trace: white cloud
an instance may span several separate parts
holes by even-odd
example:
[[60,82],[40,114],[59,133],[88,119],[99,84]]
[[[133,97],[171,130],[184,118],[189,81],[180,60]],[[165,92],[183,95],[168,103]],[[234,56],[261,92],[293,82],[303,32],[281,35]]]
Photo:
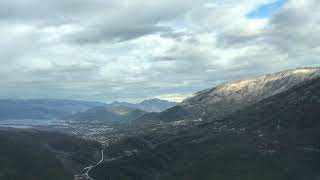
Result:
[[207,88],[227,80],[237,79],[299,66],[319,65],[320,39],[319,31],[320,5],[316,0],[291,0],[273,16],[265,19],[250,19],[246,15],[262,4],[273,2],[275,0],[219,0],[209,1],[173,0],[155,1],[137,0],[113,1],[91,0],[50,1],[30,0],[0,1],[0,32],[2,36],[0,43],[0,76],[5,77],[0,83],[0,97],[8,97],[39,98],[43,97],[84,99],[106,101],[119,100],[136,101],[146,98],[159,97],[165,99],[178,101],[195,91]]

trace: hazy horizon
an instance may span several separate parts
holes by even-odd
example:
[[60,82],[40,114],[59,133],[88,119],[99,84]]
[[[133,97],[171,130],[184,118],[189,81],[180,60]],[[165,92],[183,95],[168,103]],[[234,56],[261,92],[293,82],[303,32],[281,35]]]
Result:
[[[117,100],[109,101],[106,99],[94,100],[80,99],[82,98],[77,99],[57,98],[36,97],[34,98],[14,98],[16,97],[2,98],[0,96],[0,100],[64,100],[79,101],[98,102],[109,104],[116,103],[130,103],[137,104],[147,100],[153,100],[155,99],[178,103],[179,103],[186,99],[186,98],[194,96],[196,93],[202,90],[206,90],[204,89],[200,89],[199,91],[193,92],[185,97],[181,99],[177,100],[178,99],[170,99],[154,97],[139,100],[131,101],[125,101]],[[219,83],[208,87],[209,89],[223,84],[226,83],[230,83],[235,82],[239,80],[244,80],[253,79],[262,76],[275,73],[281,72],[283,71],[275,71],[277,72],[272,72],[263,74],[259,74],[254,76],[243,78],[237,78],[230,80],[219,82]],[[320,66],[306,66],[302,67],[298,67],[289,69],[282,70],[285,71],[297,69],[306,68],[320,68]]]

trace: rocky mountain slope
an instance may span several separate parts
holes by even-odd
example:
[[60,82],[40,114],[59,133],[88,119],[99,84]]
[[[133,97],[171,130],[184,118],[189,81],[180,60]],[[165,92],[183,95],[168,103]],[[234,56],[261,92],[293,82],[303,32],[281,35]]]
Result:
[[238,81],[226,83],[213,88],[198,92],[192,97],[188,98],[176,106],[158,114],[153,113],[146,115],[140,119],[140,122],[166,122],[189,119],[210,119],[223,117],[240,109],[274,95],[278,94],[307,81],[320,77],[320,68],[302,68],[262,76],[252,79]]
[[[196,126],[181,131],[176,134],[163,137],[165,133],[155,133],[141,134],[121,141],[108,148],[105,152],[105,157],[109,159],[91,172],[91,176],[98,180],[107,178],[111,179],[134,180],[192,180],[196,179],[207,180],[252,180],[256,179],[263,180],[317,180],[320,176],[320,148],[319,144],[320,132],[320,123],[319,119],[320,113],[320,78],[314,78],[280,93],[266,98],[243,109],[233,113],[219,120],[213,119]],[[301,77],[301,71],[289,72],[292,75]],[[244,93],[246,97],[254,97],[252,93]],[[265,86],[270,88],[275,86],[274,81],[270,84]],[[259,92],[268,96],[270,92]],[[282,75],[289,81],[293,79]],[[236,98],[240,97],[237,92]],[[184,104],[191,101],[187,100]]]

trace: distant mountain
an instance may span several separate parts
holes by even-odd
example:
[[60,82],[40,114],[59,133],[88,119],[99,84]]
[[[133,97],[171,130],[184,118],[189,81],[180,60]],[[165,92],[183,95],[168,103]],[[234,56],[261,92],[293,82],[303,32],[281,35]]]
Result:
[[29,129],[30,130],[5,129],[0,127],[0,179],[7,180],[72,180],[74,175],[84,173],[83,168],[91,164],[95,164],[100,158],[100,151],[102,147],[98,143],[80,139],[69,135],[51,132],[47,132]]
[[149,100],[145,100],[139,103],[133,104],[135,103],[119,102],[114,102],[108,105],[111,106],[124,106],[136,109],[139,109],[143,111],[150,112],[160,112],[170,108],[176,105],[176,104],[177,103],[164,100],[156,99],[147,99]]
[[[233,102],[239,99],[245,102],[253,102],[257,99],[264,99],[245,107],[218,120],[213,117],[195,127],[190,127],[175,134],[170,134],[171,130],[161,129],[125,139],[109,147],[104,156],[119,158],[104,163],[92,170],[90,175],[96,180],[111,179],[134,180],[192,180],[196,179],[207,180],[246,180],[250,179],[269,180],[317,180],[320,176],[320,147],[319,143],[320,133],[320,78],[315,77],[318,70],[307,69],[287,72],[266,76],[267,79],[260,79],[251,82],[257,82],[260,86],[249,85],[250,89],[237,86],[231,89],[220,89],[229,85],[222,86],[202,92],[190,100],[185,101],[182,105],[192,107],[191,102],[201,102],[209,106],[219,101],[219,97]],[[221,96],[228,92],[229,97]],[[263,89],[257,88],[262,85]],[[245,96],[246,101],[242,100]]]
[[102,106],[106,105],[104,103],[96,102],[79,101],[69,100],[47,99],[24,99],[26,100],[20,99],[0,99],[0,120],[9,119],[49,119],[58,118],[80,112],[85,111],[93,107]]
[[[70,117],[78,120],[82,119],[91,120],[120,120],[132,120],[132,118],[136,118],[145,113],[144,111],[151,112],[159,112],[174,106],[176,103],[171,102],[163,100],[155,99],[146,100],[140,103],[135,104],[123,102],[116,102],[109,104],[99,102],[81,101],[72,100],[52,99],[0,99],[0,120],[21,119],[70,119]],[[129,115],[127,113],[130,111]]]
[[198,92],[192,97],[188,98],[181,103],[174,107],[157,114],[155,113],[147,114],[140,119],[140,122],[148,123],[161,122],[166,122],[190,119],[211,119],[223,117],[245,107],[253,104],[259,101],[290,89],[291,88],[310,80],[320,77],[320,68],[300,68],[302,69],[297,69],[285,71],[273,74],[269,74],[252,79],[238,81],[226,83],[213,88]]
[[87,111],[78,113],[68,117],[70,123],[100,124],[103,125],[113,125],[126,124],[130,123],[130,121],[134,120],[147,113],[139,109],[136,109],[125,106],[117,105],[119,106],[113,105],[113,106],[109,106],[95,107],[88,110]]
[[99,107],[95,107],[83,112],[77,113],[73,115],[68,117],[70,123],[94,124],[107,125],[118,125],[120,124],[125,125],[129,125],[137,119],[138,119],[144,115],[148,112],[159,112],[163,110],[167,109],[176,105],[176,103],[158,99],[149,99],[136,104],[124,102],[115,102]]

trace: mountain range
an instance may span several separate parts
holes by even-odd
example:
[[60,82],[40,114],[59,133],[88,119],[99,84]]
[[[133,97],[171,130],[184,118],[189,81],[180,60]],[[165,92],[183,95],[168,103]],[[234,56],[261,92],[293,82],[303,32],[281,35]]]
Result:
[[93,107],[102,106],[106,104],[98,102],[77,101],[71,100],[49,99],[0,99],[0,120],[13,119],[54,119],[73,114],[78,112],[85,111]]
[[220,85],[210,89],[205,90],[195,93],[195,95],[186,99],[181,103],[174,107],[166,110],[160,113],[149,113],[137,120],[137,123],[151,123],[151,124],[163,122],[169,122],[183,120],[194,120],[199,119],[203,120],[208,119],[218,119],[262,100],[272,96],[286,91],[295,86],[302,84],[307,81],[320,77],[320,68],[315,67],[313,68],[304,68],[289,70],[277,73],[262,76],[251,79],[229,82]]
[[[305,69],[293,70],[265,76],[253,80],[228,83],[218,87],[198,93],[193,97],[183,102],[178,106],[192,110],[193,114],[186,117],[205,117],[205,121],[195,125],[184,128],[177,126],[177,128],[182,130],[174,132],[167,128],[155,128],[156,130],[147,132],[126,138],[114,144],[105,151],[105,157],[113,160],[101,164],[90,172],[91,177],[97,180],[101,180],[107,177],[111,179],[134,180],[192,180],[196,179],[207,180],[217,179],[222,180],[252,180],[256,179],[263,180],[317,180],[320,176],[320,158],[319,153],[320,123],[319,119],[320,113],[320,80],[318,67]],[[223,114],[206,116],[214,106],[227,108],[226,104],[237,106]],[[204,109],[200,113],[193,110]],[[169,113],[172,109],[165,112]],[[240,102],[244,102],[243,106]]]
[[80,112],[65,118],[68,119],[69,123],[73,124],[94,125],[114,126],[121,125],[130,125],[129,123],[134,120],[141,117],[142,116],[148,112],[143,111],[139,109],[136,109],[125,106],[118,106],[112,105],[114,106],[107,106],[95,107],[83,112]]
[[[187,98],[182,102],[172,107],[171,106],[175,103],[171,103],[160,100],[148,100],[138,104],[123,103],[115,102],[103,107],[96,107],[74,115],[70,118],[76,122],[89,123],[97,123],[107,125],[113,125],[118,124],[138,126],[153,125],[163,123],[168,123],[178,121],[204,121],[208,120],[219,119],[267,98],[283,92],[309,81],[320,77],[320,68],[313,67],[315,68],[304,68],[289,70],[257,77],[256,78],[225,83],[218,86],[195,93],[194,96]],[[170,108],[160,112],[151,112],[143,111],[140,109],[148,104],[158,104],[171,104]],[[120,110],[124,108],[126,113],[120,113],[116,112]]]
[[17,119],[62,119],[78,113],[83,113],[89,110],[90,114],[96,108],[106,107],[113,110],[120,107],[125,107],[129,109],[139,110],[149,112],[159,112],[174,106],[176,103],[158,99],[154,99],[146,100],[140,103],[135,104],[133,103],[120,102],[116,102],[109,104],[104,103],[100,102],[82,101],[71,100],[55,99],[0,99],[0,120]]
[[167,109],[174,107],[177,103],[159,99],[148,99],[138,103],[134,103],[120,102],[116,101],[108,105],[109,106],[124,106],[129,107],[135,109],[139,109],[146,112],[161,112]]

